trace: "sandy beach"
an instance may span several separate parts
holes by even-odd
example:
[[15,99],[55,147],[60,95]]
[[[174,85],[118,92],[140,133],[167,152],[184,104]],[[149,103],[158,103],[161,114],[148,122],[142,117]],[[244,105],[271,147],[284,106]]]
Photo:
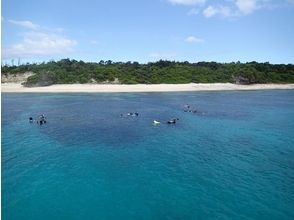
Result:
[[30,88],[24,87],[18,83],[1,83],[1,91],[7,93],[74,93],[83,92],[88,93],[111,92],[170,92],[193,91],[214,91],[237,90],[258,90],[281,89],[294,89],[294,84],[265,84],[243,85],[239,85],[228,83],[197,84],[193,83],[187,84],[150,84],[122,85],[100,84],[63,84],[41,87],[36,87]]

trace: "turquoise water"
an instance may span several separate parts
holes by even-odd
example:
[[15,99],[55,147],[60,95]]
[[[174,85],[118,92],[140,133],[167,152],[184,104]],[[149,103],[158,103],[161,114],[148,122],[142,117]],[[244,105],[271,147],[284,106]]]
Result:
[[[3,220],[50,219],[100,219],[135,219],[271,219],[294,219],[294,91],[204,92],[170,93],[110,94],[2,94],[2,216]],[[47,117],[48,123],[44,125],[30,124],[27,119],[44,113]],[[173,117],[180,118],[176,125],[161,124],[155,127],[152,123],[154,119],[165,122]],[[196,114],[183,111],[183,105],[188,103],[199,110]],[[139,112],[139,117],[120,117],[120,113]]]

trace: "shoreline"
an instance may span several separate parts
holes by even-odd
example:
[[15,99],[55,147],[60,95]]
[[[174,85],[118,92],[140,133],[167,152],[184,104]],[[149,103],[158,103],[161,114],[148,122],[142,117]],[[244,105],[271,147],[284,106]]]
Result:
[[119,85],[115,84],[58,84],[49,86],[41,87],[34,87],[30,88],[24,87],[19,83],[1,83],[1,92],[4,93],[114,93],[137,92],[177,92],[200,91],[234,91],[263,90],[290,89],[294,89],[294,84],[262,84],[244,85],[240,85],[229,83],[206,83],[174,84],[141,84],[129,85],[123,84]]

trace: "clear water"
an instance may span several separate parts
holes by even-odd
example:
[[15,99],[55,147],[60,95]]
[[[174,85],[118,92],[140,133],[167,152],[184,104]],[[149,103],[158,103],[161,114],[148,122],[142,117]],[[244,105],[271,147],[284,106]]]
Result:
[[[2,94],[2,216],[3,220],[66,219],[80,220],[89,219],[126,219],[130,220],[147,219],[288,219],[294,219],[294,91],[212,92],[112,94]],[[48,117],[48,123],[42,126],[28,123],[29,116],[37,116],[43,113]],[[152,123],[154,119],[165,121],[174,117],[180,118],[176,125],[161,124],[156,127]],[[198,108],[197,114],[183,112],[182,106],[187,103]],[[139,112],[139,117],[120,118],[120,113]]]

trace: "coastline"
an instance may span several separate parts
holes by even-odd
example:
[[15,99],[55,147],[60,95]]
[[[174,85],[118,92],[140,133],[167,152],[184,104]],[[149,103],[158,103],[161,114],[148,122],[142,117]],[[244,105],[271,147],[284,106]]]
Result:
[[60,84],[42,87],[34,87],[30,88],[24,87],[19,83],[1,83],[1,92],[8,93],[107,93],[140,92],[167,92],[202,91],[230,91],[235,90],[239,91],[250,90],[262,90],[285,89],[294,89],[294,84],[262,84],[244,85],[240,85],[229,83],[206,83],[174,84],[143,84],[127,85],[123,84],[119,85],[115,84]]

